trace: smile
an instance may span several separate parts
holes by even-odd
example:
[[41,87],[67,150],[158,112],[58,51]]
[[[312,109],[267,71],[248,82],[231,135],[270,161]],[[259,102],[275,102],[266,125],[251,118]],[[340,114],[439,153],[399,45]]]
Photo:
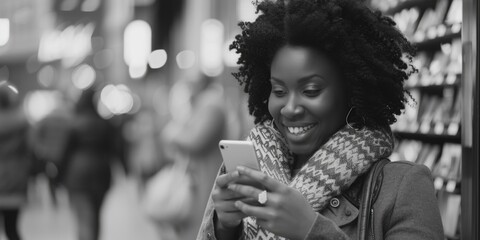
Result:
[[299,127],[287,127],[288,132],[295,135],[300,135],[305,133],[316,125],[312,124],[310,124],[310,125]]

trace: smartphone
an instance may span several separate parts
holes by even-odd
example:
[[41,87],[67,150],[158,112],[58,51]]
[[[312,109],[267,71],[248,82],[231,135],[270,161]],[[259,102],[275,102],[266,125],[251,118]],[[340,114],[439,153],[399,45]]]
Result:
[[[260,172],[260,168],[252,142],[248,141],[232,140],[221,140],[219,143],[219,147],[224,163],[227,172],[235,171],[237,166],[243,166],[254,169]],[[258,189],[266,189],[261,183],[251,180],[246,177],[242,178],[240,175],[240,179],[236,183],[245,185],[249,185],[257,188]],[[251,199],[249,198],[241,200],[250,205],[258,206],[259,204],[256,199]]]
[[254,150],[253,143],[249,141],[231,140],[221,140],[219,143],[220,152],[221,152],[227,172],[230,172],[235,170],[237,166],[243,166],[251,168],[256,170],[260,170],[259,164]]

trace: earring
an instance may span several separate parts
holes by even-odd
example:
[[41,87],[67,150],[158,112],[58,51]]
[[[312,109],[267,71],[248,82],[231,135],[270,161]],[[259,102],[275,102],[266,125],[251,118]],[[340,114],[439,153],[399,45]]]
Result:
[[362,127],[360,128],[353,126],[356,124],[354,123],[355,124],[350,124],[348,121],[348,119],[354,107],[351,107],[347,114],[345,119],[347,126],[357,131],[359,131],[363,130],[363,129],[365,125],[365,120],[362,116],[362,118],[364,122]]

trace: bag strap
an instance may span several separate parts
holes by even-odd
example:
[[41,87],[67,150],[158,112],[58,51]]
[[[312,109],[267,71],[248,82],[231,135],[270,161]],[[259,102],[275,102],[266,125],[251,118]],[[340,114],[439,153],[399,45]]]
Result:
[[[362,189],[360,207],[360,213],[358,219],[358,240],[364,240],[368,239],[368,235],[369,231],[368,227],[371,219],[371,215],[373,215],[373,210],[372,206],[378,196],[379,191],[381,187],[383,178],[383,167],[391,160],[384,158],[374,163],[374,164],[368,173],[364,182]],[[374,234],[373,232],[370,234]]]

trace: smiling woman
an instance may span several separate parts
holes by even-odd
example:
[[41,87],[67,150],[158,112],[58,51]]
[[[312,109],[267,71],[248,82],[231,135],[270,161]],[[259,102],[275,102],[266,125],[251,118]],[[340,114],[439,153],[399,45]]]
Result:
[[[389,125],[394,123],[410,96],[402,86],[415,69],[412,65],[413,47],[395,27],[392,20],[368,9],[361,1],[347,0],[291,0],[287,1],[262,1],[256,6],[260,13],[256,21],[239,23],[242,31],[231,45],[240,55],[238,72],[234,74],[248,95],[249,110],[256,124],[246,138],[253,143],[261,171],[241,167],[234,171],[227,172],[222,168],[216,180],[197,239],[357,239],[367,233],[373,239],[443,239],[441,222],[429,171],[425,167],[409,164],[387,164],[384,168],[381,189],[376,189],[379,197],[370,210],[358,201],[365,196],[357,189],[369,189],[370,184],[364,184],[365,175],[379,162],[391,154],[394,143]],[[358,212],[371,213],[369,228],[355,224],[367,218]],[[238,182],[246,178],[262,188]]]

